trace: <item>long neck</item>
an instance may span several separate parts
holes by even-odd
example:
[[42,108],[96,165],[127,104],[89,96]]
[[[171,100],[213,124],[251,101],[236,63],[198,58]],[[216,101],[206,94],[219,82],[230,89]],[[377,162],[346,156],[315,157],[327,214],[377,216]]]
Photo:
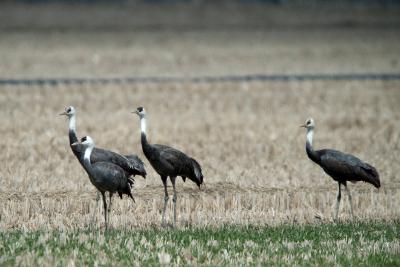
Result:
[[72,115],[69,119],[69,138],[70,144],[72,144],[79,141],[78,140],[78,139],[76,131],[76,119],[75,115]]
[[148,150],[150,146],[147,140],[146,133],[146,118],[142,117],[140,120],[141,128],[141,139],[142,149],[146,156],[147,156],[146,153],[150,150]]
[[94,147],[87,147],[85,150],[84,155],[83,164],[85,168],[87,171],[88,172],[92,171],[91,170],[91,161],[90,159],[93,148]]
[[313,161],[317,163],[321,160],[320,159],[318,153],[315,151],[314,150],[312,146],[313,138],[313,129],[309,129],[311,130],[307,130],[306,150],[308,157]]

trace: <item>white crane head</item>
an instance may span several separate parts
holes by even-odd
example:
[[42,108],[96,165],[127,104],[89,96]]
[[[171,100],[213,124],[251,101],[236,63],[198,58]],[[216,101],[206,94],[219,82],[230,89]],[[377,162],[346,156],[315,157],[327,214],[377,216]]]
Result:
[[86,147],[93,147],[95,146],[94,142],[90,136],[85,136],[81,138],[81,142],[83,146],[84,145]]
[[308,130],[313,130],[315,128],[315,124],[313,119],[312,118],[308,118],[305,123],[305,124],[300,127],[302,127],[306,128]]
[[68,117],[69,118],[70,118],[75,115],[75,111],[76,112],[74,107],[72,106],[70,106],[66,108],[64,112],[59,114],[60,115],[64,115]]
[[142,107],[138,107],[135,111],[131,112],[136,114],[138,115],[140,119],[145,118],[146,114],[146,112],[144,108]]

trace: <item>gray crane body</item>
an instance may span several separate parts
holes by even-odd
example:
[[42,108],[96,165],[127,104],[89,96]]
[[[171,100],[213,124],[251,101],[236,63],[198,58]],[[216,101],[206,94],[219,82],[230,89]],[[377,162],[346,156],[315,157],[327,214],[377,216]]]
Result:
[[194,182],[200,187],[203,182],[203,177],[201,172],[201,168],[197,161],[180,151],[175,149],[168,146],[156,144],[150,145],[147,141],[146,135],[143,132],[141,135],[141,141],[143,152],[149,161],[151,165],[158,174],[163,177],[172,177],[181,176],[184,182],[188,178]]
[[371,184],[378,188],[380,187],[379,175],[374,167],[362,161],[358,158],[350,154],[347,154],[336,150],[330,149],[325,149],[313,151],[307,142],[306,148],[307,154],[309,158],[320,166],[324,171],[336,181],[346,185],[346,182],[349,181],[354,183],[360,181],[366,182]]
[[[104,211],[105,225],[107,230],[108,226],[109,214],[111,210],[112,196],[116,191],[119,195],[121,199],[124,193],[134,200],[131,190],[131,186],[132,182],[126,172],[119,166],[110,162],[101,162],[91,163],[91,155],[94,148],[94,143],[91,138],[87,136],[82,138],[82,142],[81,144],[77,142],[72,144],[71,147],[80,146],[84,146],[84,153],[80,153],[80,162],[87,173],[91,182],[102,195]],[[105,193],[109,191],[109,202],[108,209]]]
[[122,168],[115,164],[108,162],[103,162],[91,163],[90,158],[91,153],[90,148],[87,148],[85,153],[83,157],[83,164],[84,168],[88,174],[91,182],[100,192],[108,192],[113,194],[117,191],[121,199],[123,194],[127,195],[133,199],[130,188],[129,178],[127,177],[126,173]]
[[354,217],[353,212],[352,198],[349,190],[347,186],[347,181],[354,182],[363,181],[371,184],[377,188],[381,186],[378,172],[374,167],[369,164],[362,161],[355,156],[331,149],[324,149],[315,151],[312,146],[313,136],[313,131],[315,126],[314,119],[307,119],[306,124],[301,126],[307,129],[306,151],[309,158],[323,169],[325,173],[332,177],[332,179],[338,182],[338,190],[335,219],[337,220],[340,201],[341,199],[341,185],[344,185],[349,197],[352,218]]
[[146,113],[144,108],[140,107],[133,112],[139,116],[141,125],[141,143],[143,152],[154,169],[161,177],[164,188],[164,204],[162,220],[165,224],[165,216],[168,199],[167,178],[170,177],[174,193],[173,197],[174,209],[174,225],[176,225],[176,208],[177,194],[175,185],[177,176],[181,176],[184,182],[188,178],[194,182],[200,187],[203,182],[203,177],[201,167],[197,161],[178,150],[164,145],[159,145],[157,144],[153,145],[148,143],[146,135]]

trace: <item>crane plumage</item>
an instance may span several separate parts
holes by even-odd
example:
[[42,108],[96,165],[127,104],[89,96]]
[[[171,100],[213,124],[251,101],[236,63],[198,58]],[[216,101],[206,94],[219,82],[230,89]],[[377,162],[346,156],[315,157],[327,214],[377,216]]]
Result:
[[165,215],[167,203],[169,198],[167,188],[167,177],[169,177],[173,186],[174,196],[173,195],[174,211],[174,225],[176,225],[176,206],[177,196],[175,184],[177,176],[181,176],[184,182],[188,178],[199,186],[203,183],[203,176],[201,166],[197,161],[178,150],[165,145],[151,144],[147,141],[146,130],[146,112],[143,107],[139,107],[133,112],[139,116],[141,124],[141,143],[143,152],[153,168],[161,177],[163,183],[165,196],[164,199],[164,206],[162,218],[163,223],[165,223]]
[[[143,161],[136,155],[121,155],[115,152],[95,147],[92,152],[91,157],[91,163],[102,162],[109,162],[117,165],[121,167],[127,174],[135,176],[135,175],[139,175],[145,178],[146,174]],[[71,148],[74,154],[82,165],[83,163],[81,155],[84,153],[84,146],[78,143],[73,148],[71,145],[78,142],[78,139],[76,131],[76,111],[74,107],[70,106],[65,109],[65,111],[59,115],[66,115],[69,120],[69,140]]]
[[[94,141],[88,136],[86,136],[81,139],[81,144],[76,142],[71,145],[72,147],[79,146],[83,146],[84,152],[80,154],[82,165],[88,175],[91,182],[97,189],[101,193],[103,201],[105,224],[107,230],[108,226],[109,214],[111,207],[112,196],[116,191],[122,200],[124,193],[134,200],[131,190],[132,181],[129,179],[129,175],[119,166],[113,163],[101,161],[92,163],[91,160],[91,155],[95,146]],[[109,205],[107,210],[107,203],[105,195],[106,192],[109,192]]]
[[352,200],[350,192],[347,186],[347,181],[354,182],[363,181],[371,184],[377,188],[380,188],[380,182],[379,175],[376,169],[369,164],[350,154],[344,153],[336,150],[330,149],[314,150],[312,144],[315,125],[313,118],[309,118],[303,126],[307,129],[306,151],[309,158],[318,165],[330,176],[336,181],[338,182],[338,191],[335,217],[338,218],[338,212],[341,195],[341,185],[344,185],[349,197],[352,217],[353,215]]

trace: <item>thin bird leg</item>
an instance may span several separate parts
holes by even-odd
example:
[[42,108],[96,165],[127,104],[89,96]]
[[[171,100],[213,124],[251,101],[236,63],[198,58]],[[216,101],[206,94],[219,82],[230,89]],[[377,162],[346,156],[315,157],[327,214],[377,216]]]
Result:
[[105,226],[106,230],[108,229],[107,216],[107,206],[105,192],[101,192],[103,201],[104,213],[105,222]]
[[335,220],[338,220],[338,216],[339,206],[341,198],[341,184],[339,181],[338,186],[338,193],[337,198],[336,209]]
[[101,201],[100,203],[101,199],[101,192],[99,191],[97,191],[96,196],[96,208],[97,210],[100,209]]
[[352,201],[352,197],[349,189],[346,184],[345,188],[348,194],[349,201],[350,203],[350,207],[352,219],[354,219],[353,208]]
[[173,195],[174,193],[173,197],[174,211],[174,228],[176,225],[176,210],[177,194],[175,185],[176,179],[176,177],[170,177],[172,183],[173,189]]
[[162,219],[162,224],[165,225],[166,221],[165,216],[166,212],[167,204],[169,197],[168,198],[167,181],[167,177],[163,176],[161,176],[164,187],[164,203]]
[[108,212],[108,216],[107,220],[108,218],[108,222],[109,224],[110,216],[112,202],[112,199],[113,193],[110,192],[109,195],[109,199]]
[[96,194],[96,204],[94,210],[97,211],[92,213],[91,223],[93,226],[96,222],[97,224],[97,213],[95,213],[98,211],[100,207],[99,207],[101,195],[100,191],[95,190],[97,191]]

